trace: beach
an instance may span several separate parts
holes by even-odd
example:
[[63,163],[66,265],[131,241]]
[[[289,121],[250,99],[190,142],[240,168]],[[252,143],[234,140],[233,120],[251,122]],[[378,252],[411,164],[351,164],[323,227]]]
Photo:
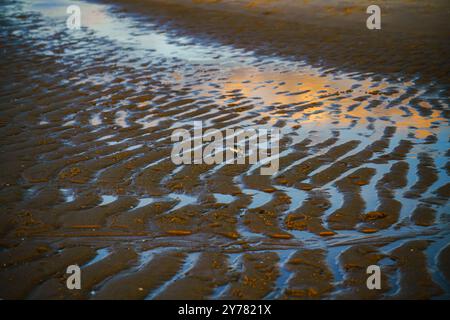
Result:
[[[449,138],[449,1],[382,1],[382,30],[366,29],[368,1],[214,1],[210,0],[130,1],[5,0],[0,5],[1,44],[0,131],[0,299],[450,299]],[[176,164],[170,159],[174,144],[170,137],[177,128],[192,132],[194,122],[200,122],[205,129],[279,129],[279,170],[271,175],[261,175],[259,164]],[[82,9],[81,30],[67,29],[67,5],[75,3]],[[81,290],[68,290],[66,267],[80,265],[83,277]],[[381,290],[371,290],[366,286],[367,266],[381,266]]]

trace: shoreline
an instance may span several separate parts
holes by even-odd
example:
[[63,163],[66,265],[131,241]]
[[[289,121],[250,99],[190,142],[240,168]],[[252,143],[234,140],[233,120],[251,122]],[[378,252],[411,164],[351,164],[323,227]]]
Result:
[[447,40],[450,33],[450,25],[444,20],[450,10],[450,3],[439,1],[424,4],[417,1],[385,1],[380,5],[382,12],[382,30],[367,30],[366,25],[367,15],[365,11],[370,1],[347,1],[335,7],[324,1],[312,2],[305,1],[300,3],[286,0],[276,2],[240,0],[230,2],[199,0],[172,0],[168,1],[148,0],[138,4],[128,0],[115,0],[111,2],[123,5],[124,10],[148,15],[168,32],[185,36],[194,35],[207,41],[212,39],[219,42],[266,55],[288,56],[303,60],[315,67],[333,68],[349,72],[358,71],[365,73],[383,74],[394,79],[405,76],[410,79],[426,82],[437,81],[445,85],[449,84],[450,63],[447,58],[450,54],[450,45]]

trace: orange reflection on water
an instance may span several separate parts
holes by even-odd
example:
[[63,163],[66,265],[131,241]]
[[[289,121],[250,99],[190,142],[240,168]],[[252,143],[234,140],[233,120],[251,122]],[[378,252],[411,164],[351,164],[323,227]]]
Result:
[[[240,101],[256,101],[258,106],[256,108],[260,113],[260,117],[269,117],[268,124],[274,124],[280,119],[292,124],[317,122],[324,125],[333,123],[342,127],[348,126],[356,120],[359,125],[366,125],[374,119],[380,119],[390,125],[401,127],[418,127],[415,133],[417,138],[423,138],[430,134],[433,122],[444,120],[438,111],[433,110],[429,116],[423,117],[419,112],[409,105],[410,97],[387,109],[388,103],[404,95],[411,83],[402,83],[394,85],[382,80],[378,81],[356,79],[344,75],[336,77],[329,74],[323,74],[311,68],[306,68],[301,72],[281,72],[277,70],[265,70],[255,67],[233,69],[226,80],[222,82],[221,91],[226,98],[221,101],[221,105],[227,105],[229,97],[238,94]],[[430,104],[421,101],[421,107],[431,109]],[[402,110],[401,106],[406,107],[408,111]]]

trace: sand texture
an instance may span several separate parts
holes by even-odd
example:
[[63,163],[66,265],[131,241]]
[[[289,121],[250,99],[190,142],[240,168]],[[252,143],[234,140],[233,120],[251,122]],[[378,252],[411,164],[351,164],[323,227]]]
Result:
[[[78,2],[83,14],[81,30],[73,31],[65,27],[67,0],[5,0],[0,3],[0,49],[2,53],[0,90],[0,299],[446,299],[450,298],[449,160],[449,44],[448,1],[383,1],[383,30],[369,31],[365,26],[367,1],[209,1],[118,1]],[[175,128],[192,129],[192,121],[202,121],[204,128],[280,128],[280,170],[272,176],[264,176],[251,164],[209,165],[175,165],[171,160],[171,134]],[[73,263],[82,267],[82,290],[67,290],[65,268]],[[377,263],[382,269],[382,290],[366,289],[366,267]]]

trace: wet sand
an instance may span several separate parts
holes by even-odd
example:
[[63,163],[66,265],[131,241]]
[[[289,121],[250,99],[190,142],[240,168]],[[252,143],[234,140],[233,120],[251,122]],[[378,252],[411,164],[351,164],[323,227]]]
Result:
[[[136,7],[131,1],[79,2],[83,13],[82,29],[73,33],[65,27],[67,1],[7,1],[0,5],[2,64],[0,134],[0,299],[449,299],[449,182],[448,23],[439,17],[450,9],[444,2],[391,1],[387,7],[386,33],[368,34],[359,6],[350,1],[332,9],[321,1],[312,4],[289,1],[148,1]],[[272,176],[261,176],[257,165],[174,165],[170,159],[172,130],[181,127],[190,129],[193,120],[202,121],[205,128],[280,128],[280,171]],[[72,291],[65,288],[66,266],[80,264],[83,276],[82,290]],[[382,266],[382,291],[366,289],[366,267],[374,263]],[[420,31],[413,19],[421,19]],[[397,7],[405,8],[399,16]]]

